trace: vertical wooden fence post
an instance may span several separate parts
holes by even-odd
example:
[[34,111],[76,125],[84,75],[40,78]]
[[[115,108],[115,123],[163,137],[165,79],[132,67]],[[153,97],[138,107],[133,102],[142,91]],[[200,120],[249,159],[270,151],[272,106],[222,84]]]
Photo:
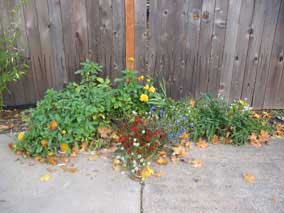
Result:
[[136,0],[125,0],[125,21],[126,41],[126,68],[132,70],[136,69],[135,68],[135,25],[135,16],[134,1]]

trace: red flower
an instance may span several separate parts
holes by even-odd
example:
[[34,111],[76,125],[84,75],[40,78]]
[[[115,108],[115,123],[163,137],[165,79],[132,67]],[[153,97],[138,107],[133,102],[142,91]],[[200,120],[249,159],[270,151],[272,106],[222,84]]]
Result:
[[135,126],[131,128],[131,131],[136,132],[140,131],[139,130],[139,128]]
[[118,141],[120,143],[125,143],[127,141],[127,137],[123,136],[121,136]]
[[152,145],[148,148],[151,150],[155,150],[156,148],[156,146],[154,145]]
[[146,135],[145,138],[146,141],[150,141],[152,137],[150,135]]

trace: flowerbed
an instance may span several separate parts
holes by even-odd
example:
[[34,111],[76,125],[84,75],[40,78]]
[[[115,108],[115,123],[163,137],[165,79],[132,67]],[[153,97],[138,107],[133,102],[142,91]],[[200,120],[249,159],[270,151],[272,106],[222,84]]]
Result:
[[[194,141],[199,148],[204,148],[210,143],[215,144],[220,143],[241,145],[249,142],[258,147],[267,142],[270,136],[275,133],[278,137],[283,137],[283,125],[271,123],[271,114],[266,112],[258,113],[251,110],[246,102],[242,100],[229,104],[220,97],[203,96],[197,100],[191,99],[176,102],[167,97],[164,87],[160,86],[161,92],[154,87],[154,83],[150,77],[138,76],[136,71],[125,70],[122,77],[114,80],[99,78],[100,66],[90,61],[82,63],[82,70],[75,72],[83,77],[80,84],[71,83],[63,90],[59,92],[52,90],[48,90],[45,98],[38,103],[36,108],[30,110],[23,115],[29,125],[28,130],[19,134],[17,143],[10,147],[19,154],[40,159],[46,159],[51,163],[55,163],[55,158],[61,155],[76,156],[78,152],[82,151],[98,149],[105,147],[115,146],[116,150],[113,154],[113,165],[116,170],[127,170],[131,176],[142,180],[154,174],[149,164],[154,160],[159,164],[166,164],[169,159],[174,161],[186,155],[186,150],[190,145],[190,141]],[[117,86],[111,86],[115,82]]]

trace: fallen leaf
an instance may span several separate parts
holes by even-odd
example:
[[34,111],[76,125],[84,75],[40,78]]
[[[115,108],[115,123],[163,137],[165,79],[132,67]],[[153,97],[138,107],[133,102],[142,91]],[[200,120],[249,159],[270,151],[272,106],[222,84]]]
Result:
[[99,129],[98,127],[98,132],[101,138],[109,138],[111,133],[114,131],[110,128],[106,127],[100,127]]
[[177,146],[172,148],[173,152],[174,150],[174,155],[176,155],[178,157],[184,157],[186,155],[186,151],[184,147],[180,145]]
[[51,178],[50,174],[48,174],[50,173],[46,174],[40,177],[40,181],[42,182],[46,182],[50,180]]
[[52,168],[47,168],[47,171],[50,173],[52,173],[56,171],[56,169]]
[[189,104],[193,107],[197,106],[196,105],[196,101],[194,99],[190,99]]
[[165,165],[169,162],[168,161],[165,157],[159,157],[156,161],[157,164],[161,165]]
[[197,147],[203,149],[208,147],[208,143],[204,140],[205,139],[199,138],[198,142],[196,144]]
[[70,167],[64,166],[60,166],[65,172],[74,173],[75,173],[79,170],[75,167]]
[[47,160],[49,164],[50,163],[52,165],[57,165],[57,160],[53,157],[47,156]]
[[163,150],[161,151],[159,151],[158,154],[160,157],[165,157],[163,158],[167,157],[167,152]]
[[212,140],[211,138],[211,143],[215,145],[218,144],[219,144],[219,137],[217,135],[213,135]]
[[224,137],[226,138],[223,138],[223,143],[226,144],[232,144],[232,139],[228,137]]
[[98,155],[92,155],[88,157],[89,162],[90,161],[94,161],[98,159]]
[[152,175],[155,177],[160,177],[164,176],[164,173],[160,171],[158,172],[156,172]]
[[243,176],[244,181],[247,183],[254,183],[256,181],[256,177],[253,175],[249,173],[244,173]]
[[269,133],[267,131],[263,130],[261,130],[261,132],[259,136],[259,142],[262,143],[267,143],[270,137]]
[[199,168],[203,166],[203,161],[201,160],[192,160],[191,163],[192,167],[197,168]]
[[272,117],[273,116],[269,113],[265,111],[263,112],[262,113],[262,117],[264,118],[271,119]]
[[174,155],[171,156],[171,161],[174,163],[178,162],[177,161],[177,157]]
[[9,143],[8,146],[10,150],[14,150],[15,146],[15,144],[11,143]]
[[254,133],[252,133],[249,137],[250,144],[255,147],[258,148],[262,146],[258,139],[257,138],[256,134]]
[[114,170],[119,172],[120,171],[122,170],[122,166],[120,160],[116,159],[114,159],[112,163],[112,166]]

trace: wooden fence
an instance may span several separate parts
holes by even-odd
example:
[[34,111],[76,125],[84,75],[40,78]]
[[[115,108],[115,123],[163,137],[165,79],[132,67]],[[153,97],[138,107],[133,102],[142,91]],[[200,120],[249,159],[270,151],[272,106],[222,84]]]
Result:
[[[26,56],[30,59],[31,69],[20,83],[11,86],[11,94],[5,94],[5,104],[10,105],[18,105],[32,103],[41,98],[47,88],[61,89],[69,81],[76,80],[74,72],[85,58],[89,58],[103,65],[105,76],[116,77],[126,65],[128,57],[135,56],[135,67],[144,73],[153,75],[157,79],[166,79],[168,92],[173,98],[180,98],[186,96],[199,96],[201,92],[218,93],[223,95],[230,101],[241,98],[247,98],[254,108],[284,108],[284,4],[284,0],[149,0],[83,0],[27,0],[26,6],[17,14],[21,21],[21,27],[23,35],[19,42],[20,46],[24,47]],[[0,0],[1,30],[5,29],[5,23],[9,22],[8,10],[12,8],[17,0]]]

